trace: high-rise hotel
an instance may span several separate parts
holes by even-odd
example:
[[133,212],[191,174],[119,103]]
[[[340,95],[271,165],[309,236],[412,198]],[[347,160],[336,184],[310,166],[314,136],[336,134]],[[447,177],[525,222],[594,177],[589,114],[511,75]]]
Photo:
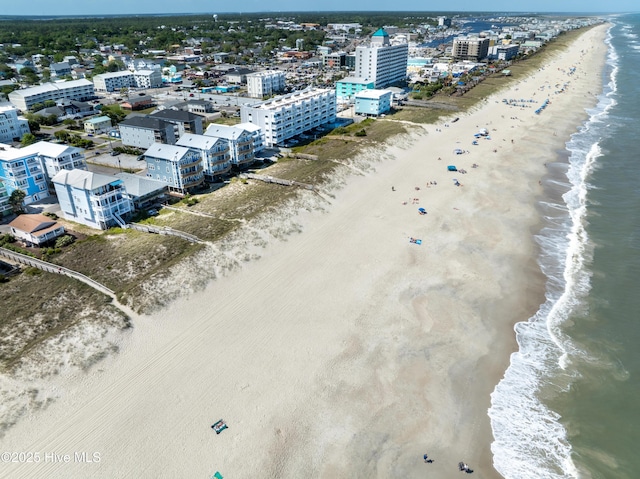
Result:
[[377,89],[387,87],[405,80],[407,73],[408,47],[406,43],[394,45],[390,43],[389,36],[385,30],[381,28],[372,35],[370,45],[366,46],[358,46],[356,49],[356,64],[354,76],[374,82],[374,87]]

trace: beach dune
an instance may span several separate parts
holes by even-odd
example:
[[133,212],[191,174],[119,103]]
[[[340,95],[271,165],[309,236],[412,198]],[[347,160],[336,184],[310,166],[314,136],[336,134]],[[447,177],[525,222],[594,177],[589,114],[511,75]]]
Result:
[[[2,464],[1,476],[15,478],[211,477],[218,470],[224,477],[247,478],[357,477],[368,478],[451,478],[464,460],[479,478],[497,478],[490,451],[492,435],[487,412],[491,393],[509,363],[509,355],[516,347],[512,325],[531,316],[543,300],[544,281],[536,262],[538,250],[533,237],[541,220],[535,204],[545,193],[545,166],[561,160],[558,152],[586,116],[584,109],[594,104],[606,51],[604,25],[590,29],[543,68],[452,123],[425,126],[380,154],[371,171],[348,178],[348,186],[318,198],[326,212],[303,211],[297,216],[303,232],[265,247],[260,260],[246,263],[242,268],[154,316],[135,319],[133,331],[124,337],[120,354],[106,359],[88,372],[61,375],[42,387],[55,388],[59,399],[45,409],[19,422],[3,439],[3,450],[39,453],[40,462]],[[536,107],[549,97],[550,103],[543,111],[504,104],[503,98],[533,99]],[[210,425],[223,418],[229,427],[217,436]],[[471,144],[480,128],[487,128],[490,138]],[[467,173],[447,171],[450,163]],[[70,455],[70,462],[55,459],[62,455]],[[425,452],[434,462],[423,462]]]

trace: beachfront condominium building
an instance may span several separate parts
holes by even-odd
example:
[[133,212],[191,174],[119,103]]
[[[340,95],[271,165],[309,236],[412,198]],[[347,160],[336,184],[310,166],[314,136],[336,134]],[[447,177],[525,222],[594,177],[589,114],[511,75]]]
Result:
[[24,148],[23,151],[35,151],[48,181],[51,181],[54,176],[60,171],[77,169],[82,170],[87,170],[87,165],[83,149],[76,147],[60,144],[56,144],[44,141],[41,141]]
[[285,141],[299,134],[319,126],[335,122],[336,116],[336,94],[334,89],[310,88],[251,105],[242,105],[241,110],[241,122],[246,123],[251,123],[260,127],[264,135],[265,146],[270,147],[278,145],[283,145]]
[[199,150],[187,147],[154,143],[148,148],[144,154],[146,160],[147,172],[147,177],[160,181],[168,185],[168,190],[182,194],[186,194],[204,182],[204,174],[203,161]]
[[124,226],[126,216],[133,211],[133,204],[127,193],[122,180],[113,176],[94,173],[82,170],[61,170],[52,180],[62,213],[64,218],[95,228],[104,230],[116,226]]
[[263,98],[274,94],[283,92],[285,88],[285,72],[272,70],[254,73],[247,75],[247,86],[248,96],[254,98]]
[[226,140],[229,146],[230,160],[233,168],[242,169],[251,165],[255,160],[255,141],[252,132],[247,130],[239,125],[235,125],[231,126],[218,124],[210,124],[204,134],[216,138],[220,138]]
[[363,45],[356,47],[356,57],[355,76],[361,78],[374,82],[375,88],[383,88],[406,81],[407,71],[408,49],[408,44],[404,43],[395,45],[391,44],[388,33],[382,28],[373,34],[369,45]]
[[454,39],[453,42],[452,55],[455,60],[460,60],[479,61],[487,57],[489,48],[490,40],[487,38],[460,36]]
[[[57,144],[41,141],[23,148],[6,148],[0,151],[0,163],[2,163],[2,156],[4,151],[8,160],[2,167],[5,172],[0,175],[6,175],[8,189],[10,193],[16,189],[21,189],[26,192],[25,205],[48,196],[45,192],[45,188],[59,171],[64,170],[79,169],[86,170],[87,166],[83,149],[71,146]],[[41,180],[44,176],[44,186]]]
[[388,90],[377,90],[365,90],[360,92],[355,95],[355,113],[361,115],[377,117],[391,110],[392,92]]
[[26,205],[40,200],[49,196],[46,174],[38,156],[38,150],[31,148],[14,148],[8,145],[0,144],[0,181],[3,182],[7,192],[10,196],[15,190],[20,190],[24,191],[26,195],[23,202]]
[[162,86],[162,75],[160,70],[140,70],[136,71],[126,71],[112,72],[96,75],[93,79],[96,91],[107,92],[111,92],[118,91],[123,88],[156,88]]
[[95,98],[94,84],[90,81],[85,79],[70,81],[49,83],[24,89],[16,90],[8,94],[8,99],[15,107],[24,112],[32,109],[36,105],[44,105],[46,101],[72,100],[85,101]]
[[10,196],[2,180],[0,180],[0,218],[12,214],[12,207],[8,200]]
[[352,101],[358,92],[369,89],[374,89],[374,81],[356,77],[347,77],[336,82],[336,99],[338,103]]
[[235,125],[239,128],[242,128],[252,134],[253,140],[254,151],[256,155],[264,149],[264,134],[261,128],[257,125],[250,123],[242,123]]
[[199,151],[203,164],[205,180],[210,181],[214,181],[231,171],[230,147],[227,139],[203,135],[198,135],[187,133],[181,137],[175,145],[193,149]]
[[176,140],[174,124],[158,118],[141,116],[137,117],[132,117],[128,118],[119,124],[118,127],[122,144],[126,146],[132,146],[138,148],[147,149],[155,142],[170,144],[175,144]]
[[19,119],[17,109],[12,105],[6,104],[4,105],[0,105],[0,143],[8,143],[20,141],[25,134],[30,133],[27,119]]

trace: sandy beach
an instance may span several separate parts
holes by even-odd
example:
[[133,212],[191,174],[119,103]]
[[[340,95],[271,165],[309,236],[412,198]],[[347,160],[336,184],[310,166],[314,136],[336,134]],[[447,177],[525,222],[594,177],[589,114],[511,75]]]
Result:
[[[543,300],[544,281],[536,262],[538,250],[533,237],[540,222],[536,203],[544,196],[547,167],[561,160],[564,144],[580,125],[600,88],[607,25],[590,29],[542,69],[453,122],[427,126],[378,153],[366,152],[362,171],[344,178],[347,186],[317,195],[305,193],[319,208],[300,211],[296,219],[303,231],[259,249],[260,260],[246,262],[243,267],[153,316],[133,319],[133,330],[122,339],[121,353],[108,358],[87,372],[66,372],[38,386],[59,398],[16,424],[2,440],[2,451],[30,453],[31,463],[0,463],[0,477],[23,478],[210,478],[217,470],[226,478],[374,478],[449,478],[458,473],[458,462],[465,461],[479,479],[500,478],[492,466],[490,421],[487,415],[490,395],[508,365],[510,353],[516,348],[513,325],[528,318]],[[222,417],[230,427],[217,436],[210,426]],[[533,100],[516,106],[505,104],[502,99]],[[534,112],[547,98],[551,102],[539,115]],[[490,133],[472,144],[481,127]],[[449,164],[467,173],[446,171]],[[425,452],[434,462],[424,463]]]

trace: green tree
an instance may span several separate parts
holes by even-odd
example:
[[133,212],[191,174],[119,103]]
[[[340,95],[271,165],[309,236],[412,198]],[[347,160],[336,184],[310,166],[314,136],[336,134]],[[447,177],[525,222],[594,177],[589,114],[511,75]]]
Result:
[[21,143],[22,147],[30,145],[37,142],[38,141],[36,136],[32,133],[28,133],[22,136]]
[[126,118],[127,114],[119,105],[115,104],[113,105],[104,105],[101,110],[101,114],[108,116],[111,120],[113,126],[114,126]]
[[54,132],[54,136],[57,140],[65,142],[68,141],[71,135],[67,131],[62,130]]
[[29,118],[28,121],[29,128],[32,133],[39,131],[40,131],[40,122],[35,118]]
[[19,214],[24,213],[23,206],[23,201],[26,196],[26,192],[19,189],[15,189],[11,194],[8,201],[14,213]]
[[39,78],[37,74],[33,68],[28,67],[24,67],[20,70],[20,74],[23,78],[26,83],[31,84],[38,84],[39,82]]

